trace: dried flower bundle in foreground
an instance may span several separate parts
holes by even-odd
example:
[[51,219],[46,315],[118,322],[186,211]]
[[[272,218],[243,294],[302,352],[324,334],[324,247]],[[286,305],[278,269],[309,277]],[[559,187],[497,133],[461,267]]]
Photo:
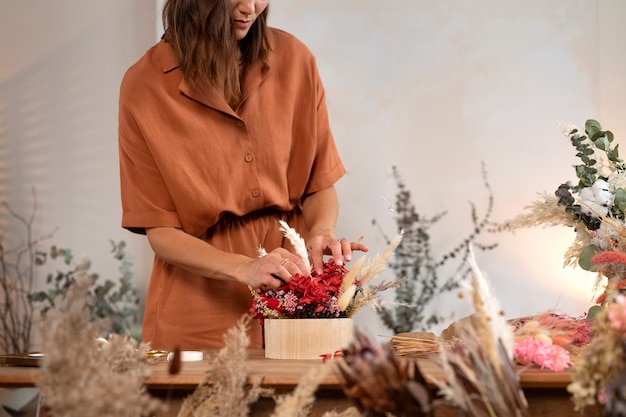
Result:
[[[379,309],[380,305],[378,298],[380,292],[400,286],[404,281],[400,280],[370,286],[371,281],[386,269],[387,263],[402,239],[402,234],[398,234],[392,241],[384,252],[368,262],[365,256],[356,261],[351,270],[337,264],[331,259],[324,263],[324,268],[322,274],[312,271],[312,277],[295,275],[289,283],[285,283],[276,289],[250,289],[253,299],[250,314],[261,321],[265,318],[343,318],[353,316],[362,306],[369,305]],[[296,249],[296,253],[308,264],[308,257],[304,242],[296,232],[283,222],[281,222],[281,229]],[[263,249],[259,249],[262,257],[266,253]]]
[[57,308],[49,312],[42,326],[42,348],[45,353],[41,370],[36,377],[36,382],[51,416],[78,417],[122,416],[135,417],[149,414],[162,409],[160,403],[149,396],[143,385],[148,372],[145,362],[147,345],[137,346],[135,339],[112,334],[108,342],[97,341],[99,333],[105,325],[102,321],[90,322],[90,314],[85,301],[91,282],[82,274],[67,291],[66,298],[56,300]]
[[491,293],[487,282],[478,267],[472,253],[470,253],[470,265],[472,269],[472,280],[468,283],[463,283],[471,293],[475,312],[472,320],[467,320],[456,329],[461,342],[457,343],[453,349],[442,349],[439,358],[445,376],[445,381],[435,381],[446,401],[455,406],[470,416],[485,416],[494,417],[503,416],[518,417],[529,416],[527,402],[519,384],[519,380],[512,363],[513,333],[504,319],[497,300]]
[[343,350],[343,358],[337,360],[338,373],[343,381],[344,393],[353,400],[357,408],[364,416],[375,417],[383,417],[387,415],[406,416],[433,416],[431,392],[415,361],[410,359],[396,356],[389,344],[380,345],[358,330],[355,333],[355,340],[350,346]]
[[[568,389],[572,396],[576,409],[580,410],[587,406],[598,404],[604,404],[609,415],[623,415],[626,405],[626,400],[621,393],[626,385],[626,360],[624,356],[626,352],[624,344],[626,343],[626,296],[618,295],[613,299],[606,303],[595,316],[592,322],[592,337],[590,343],[582,349],[576,363],[573,380]],[[618,408],[623,412],[617,413]]]
[[203,380],[191,395],[185,400],[177,417],[245,417],[249,415],[249,407],[263,395],[270,395],[271,392],[260,387],[258,381],[250,385],[247,381],[247,372],[246,368],[247,348],[249,341],[246,331],[251,318],[244,316],[235,327],[228,330],[224,336],[225,346],[210,362],[207,372]]

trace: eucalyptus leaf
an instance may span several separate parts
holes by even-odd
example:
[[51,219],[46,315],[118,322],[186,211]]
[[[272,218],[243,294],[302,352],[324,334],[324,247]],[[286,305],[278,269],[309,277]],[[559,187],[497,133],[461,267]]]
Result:
[[593,306],[589,308],[587,315],[587,320],[592,321],[593,321],[596,316],[601,312],[602,312],[602,307],[599,305],[593,305]]
[[592,271],[594,266],[592,262],[591,263],[591,258],[597,253],[601,251],[601,249],[595,245],[591,244],[582,249],[579,255],[579,266],[583,269],[588,271]]
[[626,212],[626,191],[622,188],[618,188],[615,190],[614,197],[614,206],[618,208],[622,213]]
[[603,131],[599,122],[593,119],[588,119],[585,123],[585,131],[587,135],[591,138],[593,138],[597,133]]
[[46,301],[47,299],[47,295],[44,291],[40,291],[38,292],[32,293],[28,295],[27,299],[31,302],[39,302]]
[[597,148],[602,150],[604,151],[608,151],[610,146],[610,144],[606,136],[602,136],[597,139],[594,142]]

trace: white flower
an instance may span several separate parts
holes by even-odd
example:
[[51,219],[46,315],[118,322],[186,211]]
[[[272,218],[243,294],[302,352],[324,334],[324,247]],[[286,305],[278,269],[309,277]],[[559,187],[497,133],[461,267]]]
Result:
[[605,181],[600,179],[595,181],[591,187],[585,187],[579,191],[579,197],[581,201],[581,210],[583,214],[595,217],[604,216],[608,214],[609,210],[613,203],[614,196],[609,189],[609,184]]

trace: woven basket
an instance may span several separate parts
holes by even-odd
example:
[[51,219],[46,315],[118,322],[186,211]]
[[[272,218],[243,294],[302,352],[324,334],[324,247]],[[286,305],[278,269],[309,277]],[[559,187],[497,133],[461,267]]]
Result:
[[352,318],[331,318],[327,319],[316,318],[312,319],[264,319],[265,347],[265,357],[273,359],[321,359],[324,355],[333,354],[348,346],[354,338],[354,326]]

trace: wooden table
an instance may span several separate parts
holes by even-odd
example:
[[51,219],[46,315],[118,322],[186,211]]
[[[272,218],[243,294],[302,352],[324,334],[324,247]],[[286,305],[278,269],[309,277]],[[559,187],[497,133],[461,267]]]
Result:
[[[536,368],[520,369],[520,383],[528,400],[531,417],[601,416],[597,410],[587,410],[583,413],[574,413],[570,395],[565,389],[572,380],[572,373],[568,371],[560,372],[547,371]],[[170,406],[170,413],[166,416],[175,416],[182,400],[193,391],[198,384],[202,382],[207,368],[207,358],[214,352],[205,352],[205,360],[196,362],[183,362],[181,372],[176,375],[168,375],[168,363],[164,360],[157,360],[151,367],[151,376],[146,379],[146,386],[152,395],[166,400]],[[249,371],[248,382],[258,382],[264,387],[273,388],[279,391],[288,391],[297,386],[301,378],[312,368],[327,366],[320,360],[278,360],[266,359],[262,350],[250,350],[247,363]],[[341,384],[336,375],[330,373],[322,381],[316,394],[317,398],[311,417],[321,416],[325,411],[336,410],[340,411],[352,405],[350,400],[343,395]],[[10,388],[33,387],[37,367],[13,366],[0,366],[0,387]],[[443,379],[443,375],[440,369],[433,361],[425,357],[418,359],[419,367],[428,380]],[[272,399],[261,399],[251,409],[251,416],[269,416],[275,407]],[[450,409],[448,414],[444,409],[438,416],[457,416],[456,411]]]

